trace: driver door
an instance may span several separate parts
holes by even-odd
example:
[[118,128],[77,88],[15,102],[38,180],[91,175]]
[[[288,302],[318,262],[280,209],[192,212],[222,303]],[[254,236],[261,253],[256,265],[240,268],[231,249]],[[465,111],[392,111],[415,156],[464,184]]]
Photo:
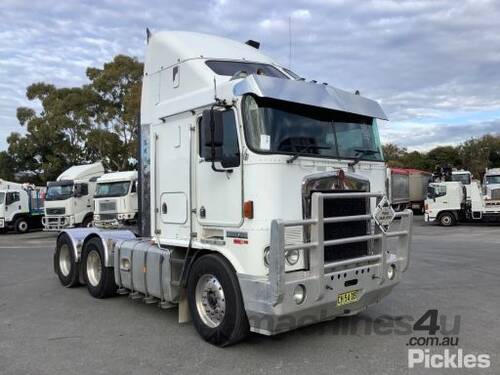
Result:
[[[214,171],[212,167],[212,162],[204,160],[201,156],[202,135],[200,130],[201,116],[197,124],[198,144],[198,148],[196,168],[196,177],[197,217],[200,224],[208,226],[240,226],[243,218],[242,211],[242,177],[239,138],[237,125],[236,114],[234,110],[230,109],[223,112],[223,140],[222,153],[227,156],[236,158],[240,161],[236,167],[229,168],[224,171]],[[216,163],[216,169],[222,169],[220,163]]]

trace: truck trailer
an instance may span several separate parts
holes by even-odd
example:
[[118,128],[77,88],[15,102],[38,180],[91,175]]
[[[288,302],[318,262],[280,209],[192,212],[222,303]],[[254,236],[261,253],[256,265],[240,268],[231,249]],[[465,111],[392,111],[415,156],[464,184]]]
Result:
[[410,209],[395,214],[385,195],[386,169],[375,119],[387,119],[378,102],[327,85],[297,79],[257,49],[257,42],[242,43],[210,35],[186,32],[160,32],[148,35],[145,60],[141,105],[140,134],[139,206],[141,238],[126,230],[104,230],[97,228],[67,229],[59,234],[54,255],[54,270],[65,287],[85,284],[91,295],[99,299],[122,293],[166,309],[178,306],[179,322],[192,321],[201,337],[212,344],[225,346],[242,340],[249,331],[272,335],[317,322],[358,313],[385,297],[400,281],[408,265],[412,215]]
[[423,214],[425,210],[425,201],[427,194],[428,186],[431,181],[432,183],[432,173],[420,170],[407,168],[406,170],[409,174],[409,189],[410,207],[414,213]]
[[44,231],[60,231],[65,228],[84,227],[92,226],[94,206],[93,196],[94,196],[97,179],[104,174],[104,169],[101,162],[97,162],[92,164],[73,166],[68,169],[59,176],[56,181],[48,182],[45,204],[45,215],[43,219]]
[[393,207],[397,211],[402,211],[410,207],[411,203],[410,196],[410,174],[407,169],[399,168],[387,168],[387,189],[388,197]]
[[95,209],[94,212],[94,226],[105,228],[119,228],[137,225],[138,205],[137,183],[138,175],[137,171],[123,171],[105,174],[97,179],[97,183],[94,198]]
[[43,207],[44,193],[44,189],[36,187],[30,184],[4,183],[2,179],[2,185],[5,189],[0,189],[0,233],[4,233],[10,230],[14,230],[18,233],[25,233],[32,229],[42,227],[42,220],[44,212]]

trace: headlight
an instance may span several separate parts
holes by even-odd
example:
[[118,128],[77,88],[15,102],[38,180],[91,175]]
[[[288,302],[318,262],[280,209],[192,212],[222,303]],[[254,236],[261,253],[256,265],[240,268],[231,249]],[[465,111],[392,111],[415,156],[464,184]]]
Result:
[[305,300],[306,292],[304,285],[300,284],[299,284],[294,288],[293,297],[294,301],[298,304],[300,304]]
[[299,250],[288,250],[287,252],[286,250],[285,256],[286,262],[291,266],[295,265],[299,261],[300,255],[300,254]]
[[387,277],[389,280],[393,280],[395,276],[396,272],[396,268],[394,264],[392,264],[388,267],[387,272]]

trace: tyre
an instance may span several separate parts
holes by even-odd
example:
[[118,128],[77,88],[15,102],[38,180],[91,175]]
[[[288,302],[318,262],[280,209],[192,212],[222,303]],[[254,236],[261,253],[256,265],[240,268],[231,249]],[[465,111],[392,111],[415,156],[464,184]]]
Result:
[[117,289],[114,277],[114,272],[112,267],[105,267],[104,262],[104,249],[101,240],[98,238],[91,238],[85,245],[82,252],[82,266],[83,278],[90,294],[96,298],[106,298],[114,295]]
[[63,233],[58,239],[54,256],[54,270],[63,286],[68,287],[73,287],[79,285],[79,277],[78,266],[75,261],[72,242],[67,234]]
[[189,308],[196,330],[205,341],[217,346],[228,346],[244,339],[249,331],[249,326],[238,281],[234,269],[224,258],[215,254],[203,256],[196,261],[192,268],[188,277],[187,291]]
[[29,230],[29,224],[26,218],[18,218],[15,222],[14,227],[16,232],[19,233],[27,233]]
[[94,226],[93,225],[93,218],[92,216],[89,216],[85,217],[82,223],[82,227],[86,227],[86,228]]
[[440,225],[445,226],[447,227],[456,225],[456,219],[454,215],[453,214],[449,212],[444,212],[446,213],[441,214],[439,218],[439,221]]

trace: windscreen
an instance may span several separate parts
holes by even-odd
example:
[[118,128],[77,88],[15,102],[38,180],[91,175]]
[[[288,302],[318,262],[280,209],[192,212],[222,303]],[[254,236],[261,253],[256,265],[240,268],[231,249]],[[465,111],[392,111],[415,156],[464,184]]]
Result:
[[256,152],[263,153],[294,154],[309,155],[321,157],[384,161],[376,123],[373,118],[281,101],[256,97],[248,95],[244,98],[243,113],[246,138],[249,148]]
[[485,181],[486,184],[500,184],[500,175],[492,175],[490,176],[486,176]]
[[464,173],[455,173],[453,174],[452,175],[452,181],[459,182],[460,182],[465,185],[467,185],[471,183],[471,181],[470,174]]
[[96,189],[95,198],[105,197],[115,197],[124,196],[128,194],[129,189],[130,185],[130,181],[119,181],[121,182],[102,183],[98,183]]
[[53,183],[49,184],[47,190],[45,200],[47,201],[64,200],[72,197],[73,193],[73,182],[69,183],[63,183],[65,184]]

